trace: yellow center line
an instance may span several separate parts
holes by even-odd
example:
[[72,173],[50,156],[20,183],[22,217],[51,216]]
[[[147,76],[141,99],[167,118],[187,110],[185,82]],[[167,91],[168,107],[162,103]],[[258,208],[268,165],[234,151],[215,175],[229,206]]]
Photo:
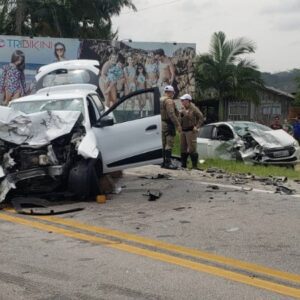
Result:
[[77,232],[38,222],[18,217],[16,217],[6,214],[0,213],[0,219],[11,222],[27,226],[49,232],[49,231],[72,238],[103,245],[111,248],[146,257],[156,260],[168,263],[209,274],[245,284],[252,286],[257,287],[291,297],[300,298],[300,289],[298,289],[275,283],[269,281],[251,277],[230,271],[224,269],[195,262],[169,255],[153,251],[140,248],[126,244],[122,244],[94,236]]
[[73,220],[50,216],[45,216],[41,217],[34,217],[39,219],[44,220],[58,224],[69,226],[79,229],[112,237],[114,237],[148,246],[169,251],[175,253],[177,253],[194,257],[217,263],[224,264],[228,266],[238,268],[247,271],[266,275],[284,280],[300,283],[300,275],[286,272],[270,268],[256,264],[242,261],[235,259],[214,254],[198,250],[176,245],[131,234],[97,226],[89,225]]

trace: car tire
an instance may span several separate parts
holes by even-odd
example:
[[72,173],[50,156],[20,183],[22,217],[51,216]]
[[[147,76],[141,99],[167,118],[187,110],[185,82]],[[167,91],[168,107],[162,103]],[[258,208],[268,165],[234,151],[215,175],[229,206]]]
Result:
[[69,173],[68,184],[68,190],[73,194],[76,199],[81,200],[87,200],[101,193],[100,184],[100,179],[102,172],[102,162],[98,159],[88,159],[86,160],[81,160],[73,167],[71,169]]

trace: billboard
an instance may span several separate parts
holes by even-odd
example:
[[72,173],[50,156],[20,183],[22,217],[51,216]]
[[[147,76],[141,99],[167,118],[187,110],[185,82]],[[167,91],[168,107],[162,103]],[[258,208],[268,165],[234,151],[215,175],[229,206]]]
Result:
[[99,81],[99,87],[104,98],[120,97],[136,90],[157,86],[162,90],[165,85],[172,84],[177,94],[186,93],[194,94],[195,89],[195,82],[193,68],[193,61],[196,51],[196,44],[180,43],[142,42],[120,41],[106,41],[91,39],[84,40],[74,39],[54,38],[11,36],[0,35],[0,92],[2,100],[6,103],[11,100],[33,92],[34,77],[40,67],[56,61],[78,59],[96,59],[100,62]]

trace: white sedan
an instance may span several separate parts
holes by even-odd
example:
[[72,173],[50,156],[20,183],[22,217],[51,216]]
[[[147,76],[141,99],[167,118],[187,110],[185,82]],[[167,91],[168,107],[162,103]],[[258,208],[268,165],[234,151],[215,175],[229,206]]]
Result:
[[197,149],[200,158],[217,158],[233,160],[238,159],[246,162],[266,164],[296,164],[300,157],[300,150],[298,142],[290,135],[283,130],[273,130],[266,126],[254,122],[240,121],[233,121],[229,122],[221,122],[208,124],[202,127],[197,138]]

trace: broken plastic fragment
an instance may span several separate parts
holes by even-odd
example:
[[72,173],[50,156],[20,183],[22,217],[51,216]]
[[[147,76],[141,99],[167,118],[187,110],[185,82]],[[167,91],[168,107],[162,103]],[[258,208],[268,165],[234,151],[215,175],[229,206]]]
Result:
[[280,185],[276,187],[276,189],[275,193],[277,193],[289,195],[295,194],[295,190],[288,188],[282,185]]
[[159,191],[152,191],[148,190],[146,194],[143,195],[148,196],[148,201],[155,201],[161,197],[162,193]]

